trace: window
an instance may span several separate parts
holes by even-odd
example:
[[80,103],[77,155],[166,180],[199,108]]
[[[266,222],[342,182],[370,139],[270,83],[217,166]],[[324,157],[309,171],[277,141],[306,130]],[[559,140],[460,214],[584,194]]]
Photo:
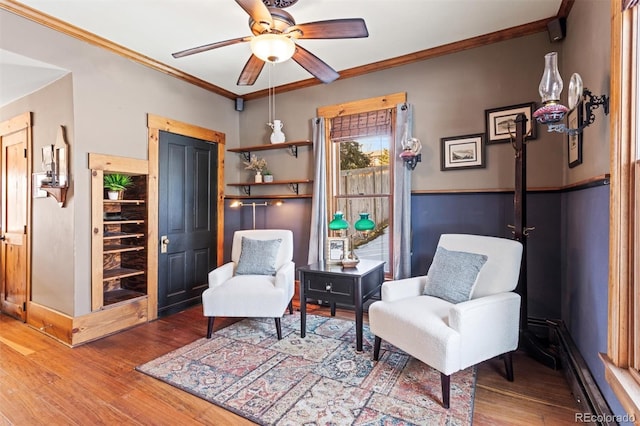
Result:
[[613,0],[612,4],[611,99],[611,170],[609,276],[609,326],[607,354],[602,356],[605,366],[606,378],[626,411],[636,419],[640,418],[640,225],[640,115],[640,71],[638,65],[640,61],[640,41],[638,31],[638,8],[635,0]]
[[[348,232],[358,258],[385,261],[385,274],[389,277],[393,276],[392,264],[393,239],[393,160],[396,155],[394,148],[396,105],[406,102],[406,95],[403,93],[321,108],[318,108],[318,115],[326,119],[327,131],[328,181],[328,216],[332,218],[335,211],[342,211],[350,226]],[[374,230],[366,232],[358,232],[353,228],[355,223],[364,214],[376,224]]]
[[[356,232],[351,228],[351,243],[359,258],[385,261],[385,273],[390,273],[390,253],[389,234],[391,230],[390,225],[391,188],[390,183],[391,178],[389,157],[394,155],[392,140],[391,127],[376,136],[369,136],[337,139],[331,138],[331,166],[335,184],[334,191],[334,199],[335,211],[342,211],[346,220],[353,226],[361,218],[368,218],[376,224],[372,231]],[[391,110],[386,111],[391,116]]]

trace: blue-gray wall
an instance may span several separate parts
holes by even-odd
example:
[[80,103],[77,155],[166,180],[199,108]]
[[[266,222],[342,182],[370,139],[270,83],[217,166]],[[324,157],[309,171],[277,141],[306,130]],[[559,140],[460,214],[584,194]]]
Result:
[[575,344],[588,365],[590,371],[614,414],[622,416],[626,413],[605,379],[604,367],[597,353],[607,353],[608,315],[608,294],[609,194],[609,185],[562,193],[561,197],[562,221],[562,285],[560,297],[562,304],[562,319],[565,323]]

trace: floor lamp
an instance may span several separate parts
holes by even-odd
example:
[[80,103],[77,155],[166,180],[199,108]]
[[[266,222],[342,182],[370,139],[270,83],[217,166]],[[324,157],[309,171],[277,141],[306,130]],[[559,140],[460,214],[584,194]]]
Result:
[[514,224],[513,229],[514,239],[522,243],[523,251],[519,281],[516,291],[521,297],[520,336],[521,345],[525,351],[535,359],[547,366],[554,369],[559,369],[559,361],[556,355],[550,353],[528,327],[527,265],[527,238],[533,227],[527,227],[526,212],[526,191],[527,187],[526,178],[526,124],[528,120],[524,114],[518,114],[515,120],[516,135],[513,144],[515,151],[515,179],[514,202]]

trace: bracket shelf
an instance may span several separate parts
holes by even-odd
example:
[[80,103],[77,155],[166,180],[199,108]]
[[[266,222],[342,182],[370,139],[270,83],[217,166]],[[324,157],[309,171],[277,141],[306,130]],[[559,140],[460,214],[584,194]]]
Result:
[[297,158],[298,156],[298,147],[305,146],[311,146],[312,142],[308,140],[301,140],[299,141],[293,141],[275,144],[265,145],[261,145],[238,148],[232,148],[227,151],[237,153],[241,155],[244,161],[250,161],[251,152],[279,149],[287,149],[291,155]]
[[251,187],[254,186],[282,185],[287,185],[291,191],[297,195],[299,195],[299,184],[308,184],[313,183],[313,180],[306,180],[301,180],[279,181],[268,182],[254,183],[230,183],[226,185],[231,186],[240,187],[243,193],[247,196],[251,196]]

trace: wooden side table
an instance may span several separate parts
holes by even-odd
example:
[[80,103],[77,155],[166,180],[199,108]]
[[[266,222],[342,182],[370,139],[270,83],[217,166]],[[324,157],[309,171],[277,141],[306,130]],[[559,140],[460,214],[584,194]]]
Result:
[[339,303],[350,306],[355,307],[356,335],[356,351],[362,351],[363,311],[363,303],[379,292],[384,279],[384,262],[362,259],[356,268],[347,268],[343,269],[341,265],[329,265],[322,263],[317,263],[298,268],[300,285],[301,338],[306,337],[306,303],[307,299],[327,301],[331,303],[331,315],[335,316],[335,304]]

